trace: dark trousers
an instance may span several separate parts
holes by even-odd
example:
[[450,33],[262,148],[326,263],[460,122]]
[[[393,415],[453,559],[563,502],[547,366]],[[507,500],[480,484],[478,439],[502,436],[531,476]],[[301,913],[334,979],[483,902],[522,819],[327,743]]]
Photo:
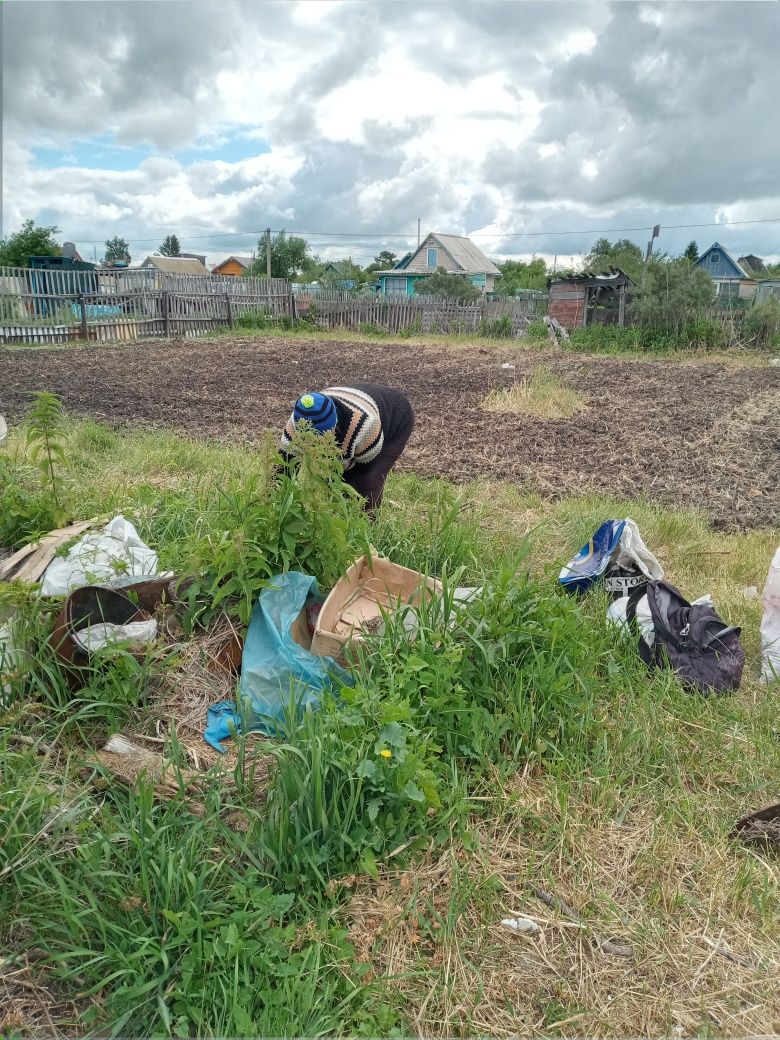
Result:
[[410,407],[409,415],[389,437],[386,436],[381,453],[373,462],[363,465],[358,464],[344,474],[344,480],[366,499],[366,511],[374,513],[381,503],[386,479],[393,466],[401,455],[411,435],[414,425],[414,416]]

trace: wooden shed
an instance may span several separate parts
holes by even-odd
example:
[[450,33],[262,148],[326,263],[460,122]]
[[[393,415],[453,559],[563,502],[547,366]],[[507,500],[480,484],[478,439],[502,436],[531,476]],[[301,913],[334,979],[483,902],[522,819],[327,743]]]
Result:
[[230,256],[212,268],[212,274],[217,275],[224,275],[236,277],[243,277],[248,276],[253,262],[252,258],[248,257]]
[[549,286],[548,314],[568,330],[594,323],[625,325],[626,288],[634,282],[621,270],[612,268],[609,273],[586,272],[569,278],[550,279]]

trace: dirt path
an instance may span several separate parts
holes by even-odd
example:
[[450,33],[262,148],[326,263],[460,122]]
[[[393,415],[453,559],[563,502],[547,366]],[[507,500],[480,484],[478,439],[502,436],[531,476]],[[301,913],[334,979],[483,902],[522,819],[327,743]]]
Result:
[[[585,357],[559,352],[531,352],[508,345],[466,348],[421,347],[400,340],[389,344],[245,338],[103,347],[0,352],[0,412],[12,420],[24,414],[30,389],[46,389],[60,393],[67,411],[117,424],[134,423],[174,426],[191,434],[256,440],[264,429],[282,427],[295,397],[303,390],[353,380],[383,381],[407,391],[419,420],[401,467],[462,482],[475,477],[512,480],[533,486],[546,496],[593,493],[653,499],[669,505],[702,507],[720,527],[733,528],[777,524],[780,519],[780,370]],[[588,408],[569,420],[543,420],[485,413],[479,403],[489,388],[511,384],[515,375],[543,361],[583,395]],[[500,368],[504,361],[515,363],[515,371]]]

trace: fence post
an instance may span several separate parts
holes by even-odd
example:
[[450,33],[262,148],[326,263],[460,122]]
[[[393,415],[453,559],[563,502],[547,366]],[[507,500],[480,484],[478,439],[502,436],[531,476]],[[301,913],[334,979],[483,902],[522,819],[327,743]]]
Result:
[[297,309],[295,295],[290,289],[290,312],[292,321],[295,322],[297,319]]
[[80,297],[81,317],[81,327],[83,340],[88,342],[89,334],[86,304],[86,294],[82,292]]
[[231,300],[229,292],[225,292],[225,296],[227,313],[227,317],[228,327],[232,329],[234,324],[233,319]]
[[164,323],[164,334],[165,338],[170,338],[170,299],[168,291],[166,290],[162,292],[161,300]]

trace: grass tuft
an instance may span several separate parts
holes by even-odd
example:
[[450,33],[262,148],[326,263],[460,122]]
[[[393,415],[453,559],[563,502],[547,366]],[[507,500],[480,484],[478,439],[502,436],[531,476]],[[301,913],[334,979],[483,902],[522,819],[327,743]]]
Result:
[[584,409],[585,405],[581,395],[565,383],[561,378],[544,366],[538,366],[530,373],[520,377],[509,387],[495,389],[489,392],[483,400],[481,406],[483,410],[499,414],[521,415],[538,418],[551,419],[571,418],[574,414]]

